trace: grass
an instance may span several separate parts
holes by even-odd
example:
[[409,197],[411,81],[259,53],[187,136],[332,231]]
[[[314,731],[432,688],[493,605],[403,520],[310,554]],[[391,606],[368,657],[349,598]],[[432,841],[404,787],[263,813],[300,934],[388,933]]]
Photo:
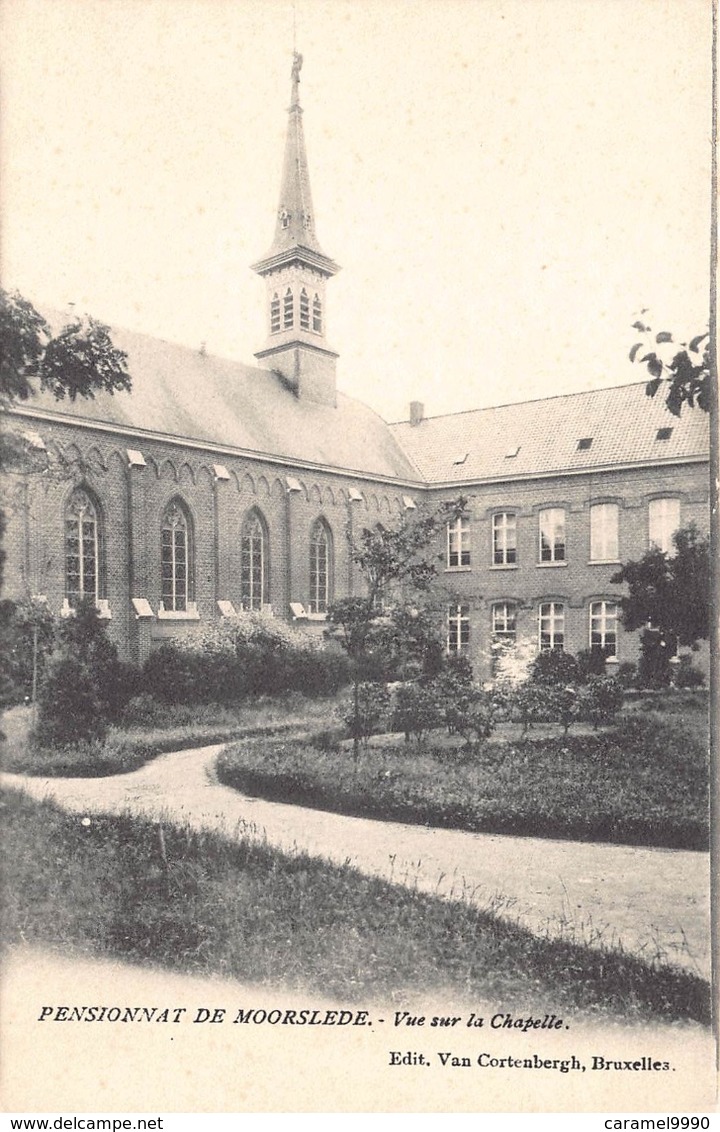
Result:
[[255,984],[322,994],[351,1004],[438,993],[466,1003],[492,1001],[504,1008],[640,1020],[709,1020],[710,992],[706,982],[678,969],[650,964],[616,950],[592,950],[576,943],[540,939],[467,903],[451,903],[300,854],[288,856],[261,844],[124,816],[79,817],[12,791],[0,803],[5,845],[3,938],[7,945],[18,941],[152,963],[187,972],[233,978]]
[[0,744],[0,764],[6,772],[48,777],[99,777],[131,772],[161,753],[231,741],[241,736],[271,735],[306,727],[319,727],[332,713],[332,701],[310,700],[291,694],[284,700],[259,699],[233,709],[219,706],[169,706],[156,704],[143,722],[131,716],[123,726],[111,727],[104,742],[86,742],[65,748],[45,748],[34,745],[29,736],[31,717],[29,708],[15,708],[3,718],[4,739]]
[[354,815],[458,829],[701,850],[708,846],[708,782],[707,717],[701,699],[672,714],[632,710],[609,731],[579,735],[518,738],[496,737],[475,756],[431,740],[423,747],[409,746],[393,738],[369,746],[356,761],[345,745],[331,751],[307,739],[284,737],[249,739],[226,748],[217,762],[218,775],[222,783],[256,796]]

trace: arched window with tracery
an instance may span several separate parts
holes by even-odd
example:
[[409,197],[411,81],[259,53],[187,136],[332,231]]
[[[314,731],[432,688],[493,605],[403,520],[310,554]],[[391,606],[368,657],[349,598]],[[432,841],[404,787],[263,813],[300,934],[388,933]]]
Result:
[[192,599],[192,534],[189,514],[180,500],[176,499],[170,502],[163,513],[161,528],[161,598],[163,610],[167,612],[178,612],[187,611],[189,603]]
[[324,520],[318,519],[312,527],[310,541],[310,591],[309,608],[311,613],[326,613],[331,600],[332,584],[332,538],[330,530]]
[[269,604],[269,549],[267,527],[263,518],[258,511],[251,511],[244,520],[241,533],[241,601],[243,609],[260,611],[264,605]]
[[81,601],[87,598],[97,602],[101,595],[101,543],[99,513],[97,505],[85,489],[77,488],[70,497],[65,510],[65,591],[68,605],[75,609]]

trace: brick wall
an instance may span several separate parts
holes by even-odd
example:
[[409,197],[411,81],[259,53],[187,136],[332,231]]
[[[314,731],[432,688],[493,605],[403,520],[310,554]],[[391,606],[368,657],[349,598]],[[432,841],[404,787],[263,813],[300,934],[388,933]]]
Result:
[[[257,459],[211,454],[179,444],[123,438],[97,429],[38,422],[53,468],[66,467],[67,474],[37,475],[10,485],[6,544],[5,596],[19,597],[26,593],[45,594],[52,610],[60,612],[65,594],[65,507],[75,487],[83,485],[99,505],[103,566],[100,596],[108,599],[111,615],[109,631],[124,656],[139,663],[156,644],[181,634],[195,633],[201,625],[220,616],[217,601],[230,601],[237,610],[241,608],[241,526],[252,509],[261,514],[268,534],[268,596],[274,615],[291,620],[290,602],[308,607],[310,594],[310,532],[317,519],[322,519],[332,535],[331,597],[340,598],[358,591],[361,581],[350,560],[347,531],[380,522],[391,523],[401,515],[408,490],[318,470],[310,472]],[[196,604],[198,617],[157,617],[161,599],[160,534],[163,511],[174,498],[180,501],[190,520],[192,555],[190,598]],[[145,598],[153,612],[152,618],[137,617],[131,598]],[[323,632],[322,619],[301,619],[297,624],[314,632]],[[139,446],[146,465],[131,465],[127,449]]]
[[[642,469],[606,471],[503,483],[467,489],[471,566],[445,569],[442,578],[449,603],[459,602],[470,606],[470,655],[478,671],[488,673],[493,603],[508,601],[517,605],[517,637],[538,637],[538,604],[554,600],[565,606],[565,650],[574,654],[589,647],[589,602],[617,599],[623,589],[609,581],[621,562],[640,558],[648,548],[648,506],[652,498],[671,497],[680,500],[680,525],[695,522],[703,532],[709,528],[709,500],[707,464],[699,463]],[[613,502],[619,506],[619,552],[617,564],[590,562],[590,506],[600,502]],[[538,512],[549,507],[564,508],[566,545],[564,562],[556,564],[539,564]],[[512,566],[494,566],[492,552],[492,516],[503,510],[517,515],[517,564]],[[618,628],[618,660],[637,660],[639,644],[638,633],[626,634]],[[459,492],[455,489],[430,494],[443,499],[456,498]],[[700,660],[707,662],[707,650],[702,651]],[[438,553],[445,555],[445,547],[438,545]]]

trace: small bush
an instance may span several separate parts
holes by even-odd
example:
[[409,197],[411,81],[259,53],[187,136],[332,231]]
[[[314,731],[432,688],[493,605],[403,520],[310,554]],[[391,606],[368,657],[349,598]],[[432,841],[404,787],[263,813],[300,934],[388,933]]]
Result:
[[497,711],[491,696],[484,691],[475,687],[468,687],[453,703],[446,706],[445,717],[453,732],[464,738],[468,749],[477,752],[494,731],[497,720]]
[[107,723],[97,684],[89,667],[76,657],[61,654],[57,654],[49,661],[38,702],[38,717],[35,735],[41,745],[64,746],[82,741],[101,741],[107,732]]
[[372,735],[383,731],[387,727],[390,704],[390,693],[386,685],[377,683],[361,683],[357,688],[357,712],[354,698],[350,699],[342,709],[345,724],[351,737],[366,741]]
[[703,672],[693,666],[690,656],[685,655],[681,657],[674,681],[676,687],[681,688],[693,688],[702,687],[705,683],[705,676]]
[[637,682],[639,687],[651,689],[667,687],[671,682],[671,673],[670,658],[673,653],[659,632],[652,630],[645,630],[640,636],[641,654],[638,666]]
[[17,602],[6,600],[0,602],[0,707],[4,708],[21,703],[32,695],[34,661],[36,666],[38,683],[42,682],[46,665],[55,643],[56,620],[45,603],[28,599]]
[[285,694],[292,691],[315,697],[333,695],[349,680],[348,658],[338,649],[329,647],[266,616],[257,614],[244,614],[217,625],[209,625],[201,633],[186,641],[164,645],[150,654],[144,668],[144,686],[155,697],[165,703],[237,703],[249,696]]
[[416,683],[407,683],[399,685],[396,691],[395,703],[390,726],[393,731],[404,733],[407,740],[412,735],[418,743],[423,740],[428,730],[438,727],[443,723],[443,715],[434,681],[428,684]]
[[638,667],[636,663],[628,661],[619,664],[617,677],[622,686],[626,689],[637,688],[638,678]]
[[576,684],[580,682],[581,673],[577,660],[572,656],[556,648],[539,653],[532,664],[531,673],[531,680],[537,684],[554,686]]
[[607,649],[595,645],[588,649],[579,651],[576,658],[580,677],[583,682],[593,676],[606,676],[606,662],[608,655]]
[[587,684],[578,690],[577,703],[578,708],[577,712],[578,718],[590,722],[596,727],[612,723],[623,705],[624,699],[624,690],[619,680],[611,677],[597,676],[589,679]]

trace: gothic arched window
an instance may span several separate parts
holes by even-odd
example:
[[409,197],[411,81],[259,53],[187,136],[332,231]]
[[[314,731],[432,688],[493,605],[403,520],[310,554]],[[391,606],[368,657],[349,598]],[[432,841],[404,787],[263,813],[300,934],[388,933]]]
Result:
[[322,333],[322,305],[320,297],[316,293],[313,300],[313,321],[312,330],[318,333]]
[[276,333],[280,331],[281,327],[281,323],[280,300],[278,294],[274,292],[271,302],[270,311],[271,333]]
[[86,597],[96,602],[100,596],[101,566],[101,547],[98,509],[86,490],[77,488],[68,501],[65,513],[65,589],[68,605],[73,609]]
[[285,329],[292,328],[294,324],[294,298],[291,288],[288,288],[284,296],[283,307],[284,314],[283,321],[283,325]]
[[268,568],[269,550],[267,528],[262,516],[255,510],[248,514],[243,524],[241,534],[241,600],[243,609],[260,611],[264,605],[269,603]]
[[328,526],[322,519],[318,519],[312,527],[310,541],[310,591],[309,608],[311,613],[326,613],[331,600],[332,580],[332,537]]
[[300,294],[300,325],[301,329],[310,330],[310,306],[309,297],[304,287]]
[[177,612],[186,611],[192,598],[192,546],[190,516],[181,501],[176,499],[171,501],[164,511],[161,526],[161,599],[164,612]]

